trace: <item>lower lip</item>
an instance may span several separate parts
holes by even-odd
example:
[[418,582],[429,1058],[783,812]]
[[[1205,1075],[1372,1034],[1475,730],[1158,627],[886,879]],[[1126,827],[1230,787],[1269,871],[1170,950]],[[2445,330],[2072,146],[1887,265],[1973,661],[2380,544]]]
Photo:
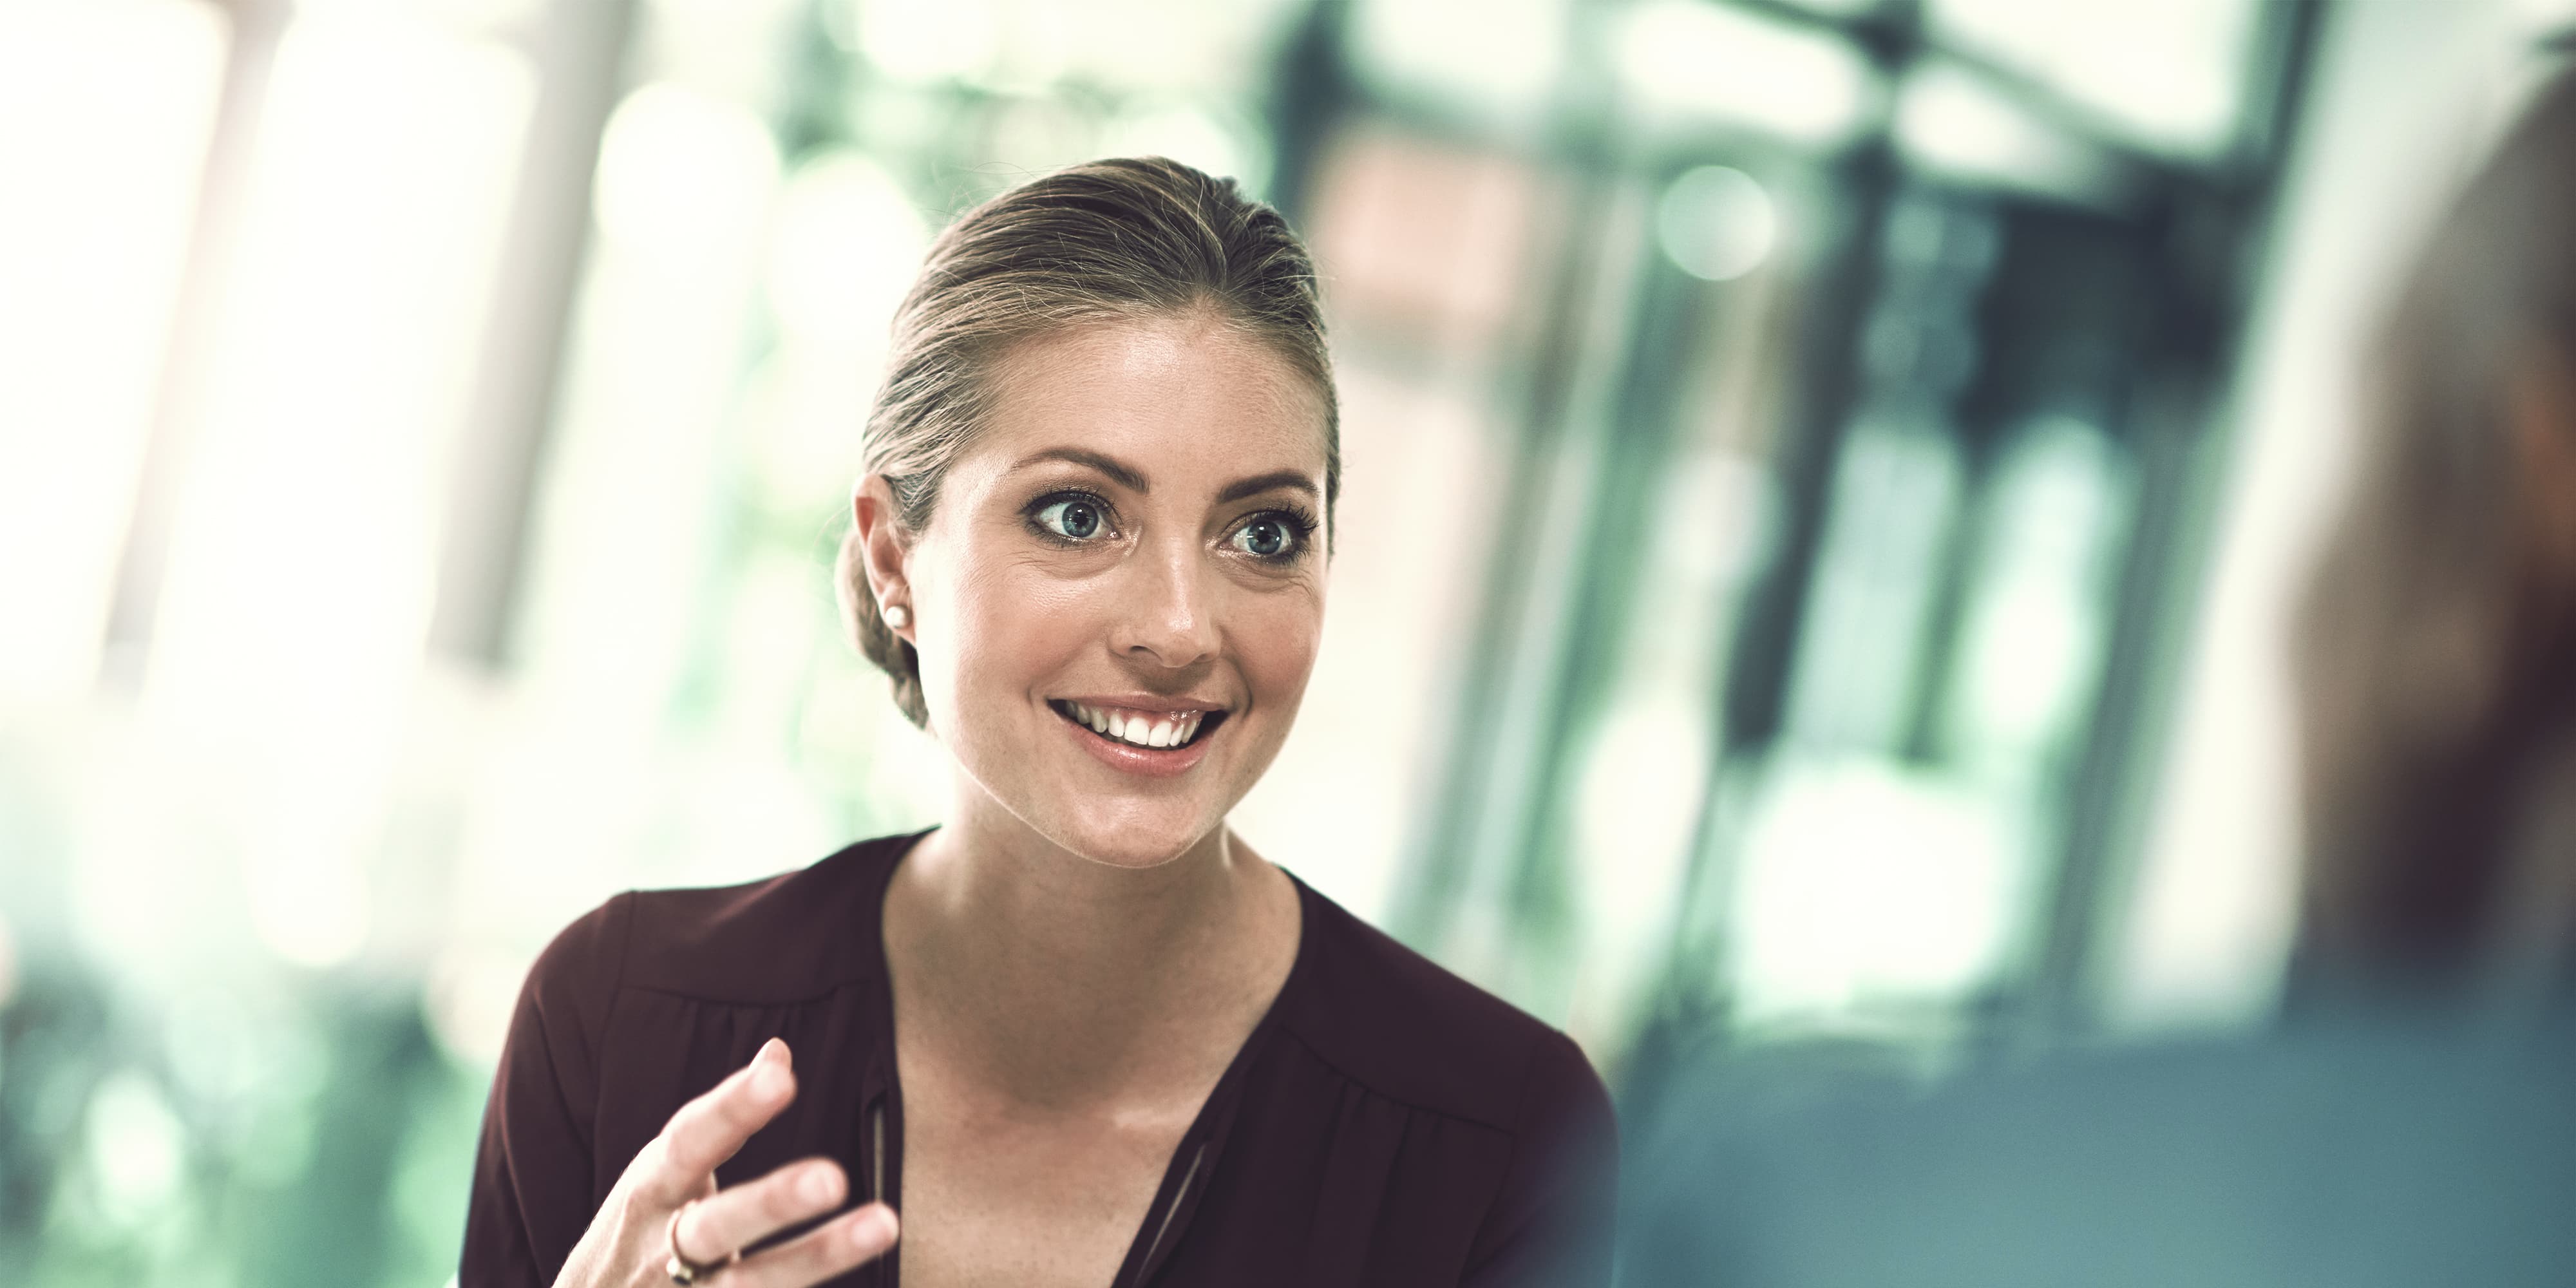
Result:
[[1210,729],[1191,743],[1175,748],[1146,748],[1111,739],[1050,710],[1050,715],[1068,730],[1072,737],[1095,758],[1117,770],[1146,777],[1173,777],[1186,772],[1204,758],[1210,744],[1223,728]]

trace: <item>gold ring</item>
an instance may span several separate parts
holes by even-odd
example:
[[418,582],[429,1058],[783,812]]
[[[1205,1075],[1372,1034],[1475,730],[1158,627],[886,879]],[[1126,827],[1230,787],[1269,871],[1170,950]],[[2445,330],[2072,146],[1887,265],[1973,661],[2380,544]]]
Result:
[[731,1257],[720,1263],[704,1264],[692,1262],[681,1252],[678,1242],[678,1229],[682,1216],[698,1200],[690,1200],[675,1211],[668,1225],[667,1234],[669,1258],[665,1268],[670,1280],[677,1285],[694,1285],[723,1265],[730,1263]]

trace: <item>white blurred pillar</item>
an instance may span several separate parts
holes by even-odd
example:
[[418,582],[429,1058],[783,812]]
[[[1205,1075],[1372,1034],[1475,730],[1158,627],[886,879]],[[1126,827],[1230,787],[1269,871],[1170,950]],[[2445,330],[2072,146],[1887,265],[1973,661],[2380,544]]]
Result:
[[154,391],[163,364],[226,60],[227,25],[220,11],[201,0],[29,0],[0,7],[0,620],[0,704],[75,702],[87,694],[97,674],[112,590],[150,432]]
[[2234,452],[2205,603],[2190,650],[2158,803],[2117,954],[2107,1005],[2114,1023],[2138,1029],[2237,1023],[2263,1014],[2274,999],[2293,927],[2298,855],[2287,622],[2321,526],[2345,483],[2353,456],[2360,348],[2437,207],[2468,172],[2507,111],[2533,35],[2576,14],[2570,0],[2366,0],[2330,11],[2234,398]]
[[[236,237],[222,246],[203,378],[174,403],[174,491],[142,693],[141,727],[152,742],[226,774],[251,922],[267,948],[316,967],[346,959],[365,940],[364,872],[422,658],[449,465],[484,324],[496,250],[534,91],[534,68],[521,52],[400,6],[321,5],[298,11],[281,36],[260,102]],[[83,873],[92,889],[136,873]],[[113,847],[88,856],[104,864],[129,852]]]

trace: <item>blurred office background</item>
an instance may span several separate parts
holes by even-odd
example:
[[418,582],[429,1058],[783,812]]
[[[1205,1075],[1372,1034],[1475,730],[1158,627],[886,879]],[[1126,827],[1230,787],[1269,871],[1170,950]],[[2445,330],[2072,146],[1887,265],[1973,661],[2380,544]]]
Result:
[[2286,594],[2343,464],[2353,342],[2393,261],[2505,111],[2564,0],[1113,0],[0,0],[0,1261],[13,1285],[413,1285],[449,1281],[482,1096],[522,970],[558,926],[620,888],[749,880],[936,816],[944,763],[838,635],[828,574],[889,312],[942,221],[1022,177],[1100,153],[1164,153],[1243,180],[1307,230],[1324,269],[1345,398],[1348,481],[1324,658],[1291,746],[1236,820],[1268,852],[1364,916],[1576,1035],[1635,1106],[1677,1058],[1797,1051],[1933,1071],[2055,1046],[2261,1021],[2281,963],[2294,855],[2280,636]]

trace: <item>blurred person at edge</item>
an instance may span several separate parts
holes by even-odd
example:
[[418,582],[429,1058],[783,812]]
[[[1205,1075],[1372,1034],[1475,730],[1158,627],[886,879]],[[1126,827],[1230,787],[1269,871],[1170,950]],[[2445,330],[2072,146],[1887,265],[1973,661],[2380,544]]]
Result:
[[954,763],[946,824],[919,834],[862,841],[799,871],[740,887],[618,894],[559,934],[529,973],[490,1097],[469,1206],[462,1288],[643,1286],[944,1285],[1600,1285],[1608,1282],[1617,1141],[1603,1084],[1571,1040],[1399,946],[1252,851],[1225,821],[1288,736],[1319,645],[1339,462],[1335,397],[1310,258],[1284,219],[1226,182],[1162,159],[1098,161],[1039,178],[966,214],[941,236],[895,320],[893,353],[870,420],[838,581],[857,643]]
[[1848,1090],[1784,1112],[1754,1112],[1707,1070],[1664,1121],[1688,1124],[1647,1148],[1623,1248],[1623,1283],[1897,1288],[2476,1284],[2485,1287],[2576,1283],[2576,935],[2576,368],[2576,74],[2559,73],[2451,208],[2405,280],[2371,371],[2360,474],[2312,577],[2296,638],[2307,859],[2302,923],[2278,1025],[2257,1036],[2060,1057],[1911,1095]]

